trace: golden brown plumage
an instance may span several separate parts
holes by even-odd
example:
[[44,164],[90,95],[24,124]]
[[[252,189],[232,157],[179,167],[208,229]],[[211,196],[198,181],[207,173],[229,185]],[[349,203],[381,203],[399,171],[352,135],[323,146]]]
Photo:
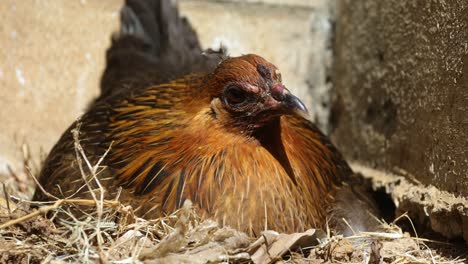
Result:
[[[323,227],[337,205],[334,199],[344,187],[340,183],[350,177],[351,171],[339,153],[325,136],[306,118],[304,105],[283,86],[277,67],[257,55],[248,55],[223,60],[214,70],[205,73],[186,75],[171,81],[155,67],[161,67],[166,61],[162,59],[144,75],[141,71],[134,75],[130,69],[116,71],[129,73],[122,77],[115,73],[112,54],[108,55],[108,65],[103,79],[102,94],[80,120],[80,141],[89,159],[95,162],[111,147],[103,163],[107,167],[98,177],[106,192],[106,197],[113,199],[119,186],[124,187],[119,200],[134,206],[138,215],[150,218],[158,217],[172,212],[181,206],[185,199],[190,199],[203,216],[213,217],[222,223],[257,234],[266,227],[285,232],[302,231],[312,227]],[[77,124],[73,124],[50,153],[40,177],[41,184],[50,192],[59,197],[66,197],[75,193],[84,183],[76,165],[73,139],[70,132]],[[114,41],[112,50],[125,38],[121,36]],[[34,199],[48,199],[38,190]],[[84,187],[76,196],[89,196]],[[172,75],[184,75],[184,70],[178,69]],[[145,2],[128,1],[129,6]],[[340,212],[338,217],[346,216]]]

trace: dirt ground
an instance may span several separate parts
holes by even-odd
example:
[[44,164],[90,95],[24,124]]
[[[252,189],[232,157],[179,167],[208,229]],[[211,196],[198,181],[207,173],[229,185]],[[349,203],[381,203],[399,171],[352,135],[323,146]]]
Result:
[[[207,219],[200,219],[188,201],[181,210],[167,217],[153,220],[145,220],[135,216],[131,207],[123,205],[116,201],[102,201],[70,199],[47,204],[34,204],[29,201],[34,189],[34,180],[32,175],[37,175],[39,166],[31,164],[25,154],[25,166],[23,170],[0,176],[1,185],[0,198],[0,263],[465,263],[468,255],[463,244],[458,245],[421,238],[404,231],[397,224],[403,222],[410,223],[405,214],[393,223],[382,223],[382,232],[374,233],[361,233],[348,237],[334,235],[327,231],[313,230],[296,234],[279,234],[272,230],[265,231],[260,238],[254,238],[228,227],[220,227],[217,223]],[[77,205],[96,207],[96,213],[75,217],[71,209]]]

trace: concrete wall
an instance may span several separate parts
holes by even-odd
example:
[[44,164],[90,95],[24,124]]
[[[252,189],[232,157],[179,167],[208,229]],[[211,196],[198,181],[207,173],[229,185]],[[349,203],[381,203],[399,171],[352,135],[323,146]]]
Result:
[[[401,211],[411,210],[417,218],[429,216],[428,224],[436,230],[451,236],[459,236],[463,233],[468,239],[468,26],[468,0],[443,1],[355,0],[342,0],[337,17],[333,80],[335,89],[332,111],[333,138],[348,159],[382,170],[405,176],[406,180],[415,187],[427,189],[414,196],[409,191],[391,195],[399,204]],[[433,186],[458,199],[441,201],[440,195],[431,195],[431,187],[426,186]],[[428,199],[434,203],[443,202],[445,213],[435,217],[436,208],[424,205]]]
[[23,1],[7,0],[0,3],[0,132],[0,172],[5,172],[7,163],[14,168],[18,168],[22,161],[21,144],[27,143],[37,163],[38,159],[41,148],[46,154],[61,134],[84,110],[87,103],[98,94],[99,79],[104,67],[104,53],[110,42],[110,33],[117,28],[118,16],[121,1],[37,1],[29,0]]
[[[22,162],[21,144],[27,142],[36,161],[41,149],[46,154],[62,133],[84,110],[88,102],[97,95],[100,76],[103,70],[105,51],[110,43],[110,36],[118,27],[119,11],[123,1],[79,0],[58,1],[4,0],[0,5],[0,96],[0,172],[6,172],[6,164],[18,168]],[[275,63],[280,68],[286,85],[303,99],[310,109],[322,117],[321,122],[327,120],[327,113],[321,103],[313,104],[313,96],[308,91],[312,88],[327,104],[329,100],[326,81],[326,65],[330,65],[330,54],[327,37],[330,31],[327,0],[296,0],[292,1],[270,0],[255,0],[209,1],[187,0],[179,1],[181,13],[187,16],[199,34],[203,47],[219,47],[221,42],[227,47],[230,54],[234,56],[244,53],[258,53]]]
[[424,184],[433,184],[444,190],[457,194],[468,196],[468,2],[464,0],[456,1],[387,1],[369,0],[349,1],[342,1],[337,28],[334,80],[336,95],[334,106],[334,137],[344,152],[353,159],[366,161],[372,165],[388,169],[400,174],[400,169],[412,175]]

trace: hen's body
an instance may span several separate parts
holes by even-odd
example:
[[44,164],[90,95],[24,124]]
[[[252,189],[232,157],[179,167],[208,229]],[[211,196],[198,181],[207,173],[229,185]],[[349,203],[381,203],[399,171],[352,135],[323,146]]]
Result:
[[[251,55],[226,60],[214,69],[218,60],[202,56],[195,36],[186,22],[179,19],[175,11],[164,2],[152,1],[128,1],[122,13],[123,32],[114,42],[108,53],[108,65],[102,81],[102,94],[80,120],[80,141],[88,158],[94,163],[109,149],[103,163],[107,168],[99,174],[99,180],[106,190],[106,198],[114,199],[119,186],[123,187],[120,200],[133,206],[142,217],[153,218],[168,214],[180,207],[189,198],[204,216],[213,217],[222,223],[256,234],[266,228],[289,232],[300,231],[313,227],[322,227],[330,216],[353,218],[345,208],[349,206],[362,211],[355,224],[365,226],[368,218],[365,211],[370,205],[364,196],[359,198],[351,189],[340,185],[352,175],[349,167],[329,141],[311,122],[293,111],[270,114],[253,116],[235,111],[227,106],[224,91],[235,83],[254,89],[279,89],[288,97],[289,93],[281,84],[275,67],[260,57]],[[50,153],[40,177],[40,182],[46,190],[59,197],[65,197],[75,194],[81,198],[89,195],[83,180],[75,160],[74,142],[70,130],[76,128],[74,123]],[[34,199],[43,200],[48,198],[38,191]],[[184,75],[202,71],[209,73]],[[158,32],[148,33],[156,27]],[[261,101],[266,105],[269,99]]]

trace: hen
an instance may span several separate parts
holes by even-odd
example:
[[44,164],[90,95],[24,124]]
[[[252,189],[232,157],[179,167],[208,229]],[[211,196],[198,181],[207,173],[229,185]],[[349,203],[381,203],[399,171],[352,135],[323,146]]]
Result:
[[[128,0],[121,13],[121,29],[107,53],[107,67],[102,79],[100,96],[80,120],[80,142],[89,160],[95,163],[109,149],[103,163],[107,168],[99,174],[99,180],[106,190],[106,198],[113,199],[121,186],[120,201],[133,205],[137,214],[147,218],[155,218],[172,212],[181,206],[186,199],[190,199],[202,215],[216,219],[221,223],[255,234],[266,228],[287,232],[303,231],[313,227],[323,227],[327,222],[344,232],[340,218],[345,217],[360,230],[371,226],[366,210],[374,211],[373,202],[365,195],[342,183],[351,180],[352,172],[340,154],[325,136],[306,118],[307,110],[303,103],[282,84],[280,72],[274,65],[257,55],[246,55],[234,58],[203,55],[194,32],[186,20],[179,17],[177,10],[169,1]],[[76,127],[76,122],[66,131],[48,156],[40,176],[40,184],[49,192],[58,197],[90,197],[75,160],[74,140],[70,132]],[[51,199],[38,190],[35,195],[34,200]],[[96,182],[90,181],[96,189]]]

